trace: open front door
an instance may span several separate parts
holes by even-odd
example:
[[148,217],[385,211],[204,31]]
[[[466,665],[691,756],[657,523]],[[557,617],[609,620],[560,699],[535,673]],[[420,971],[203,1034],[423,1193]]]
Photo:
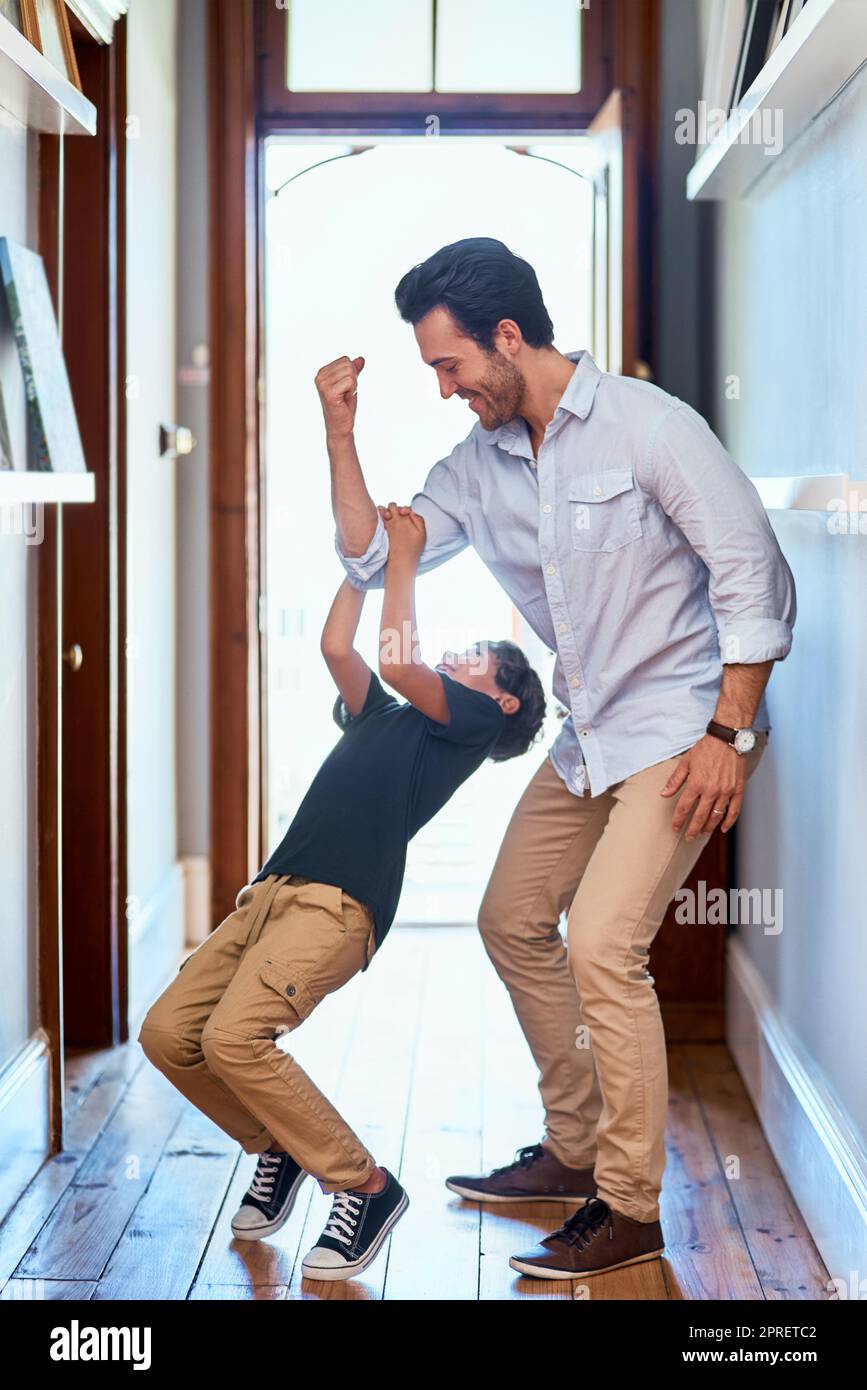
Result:
[[592,122],[588,134],[590,165],[588,171],[594,182],[593,289],[593,356],[599,365],[610,372],[629,375],[646,375],[638,363],[638,301],[637,154],[632,92],[617,89],[611,93]]

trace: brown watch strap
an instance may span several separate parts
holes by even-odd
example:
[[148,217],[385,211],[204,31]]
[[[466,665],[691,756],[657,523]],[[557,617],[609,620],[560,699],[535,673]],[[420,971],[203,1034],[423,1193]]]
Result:
[[734,742],[737,730],[710,719],[706,732],[715,736],[730,744]]

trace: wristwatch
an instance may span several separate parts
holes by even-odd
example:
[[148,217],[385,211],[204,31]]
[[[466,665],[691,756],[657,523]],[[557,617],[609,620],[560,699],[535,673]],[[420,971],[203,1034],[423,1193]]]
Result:
[[756,732],[751,728],[732,728],[711,720],[707,726],[706,732],[722,740],[734,748],[738,754],[745,755],[753,749],[756,743]]

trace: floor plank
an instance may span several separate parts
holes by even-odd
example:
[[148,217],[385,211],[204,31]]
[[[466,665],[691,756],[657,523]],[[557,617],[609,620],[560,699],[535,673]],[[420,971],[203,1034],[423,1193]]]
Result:
[[221,1204],[238,1162],[238,1146],[209,1119],[187,1102],[140,1198],[100,1278],[95,1300],[185,1300],[220,1210]]
[[[537,1085],[538,1072],[514,1012],[508,992],[485,959],[483,979],[484,1061],[482,1102],[483,1116],[482,1172],[510,1163],[520,1148],[540,1141],[543,1134],[543,1111]],[[542,1237],[560,1225],[573,1208],[564,1203],[480,1204],[481,1236],[480,1300],[530,1299],[567,1300],[573,1296],[570,1281],[537,1280],[519,1275],[507,1264],[510,1256],[534,1247]]]
[[716,1151],[721,1172],[728,1181],[729,1191],[766,1300],[826,1298],[830,1275],[815,1246],[768,1145],[751,1102],[729,1052],[724,1046],[691,1046],[683,1049],[683,1056]]
[[184,1105],[188,1103],[154,1067],[139,1069],[118,1107],[53,1210],[52,1215],[23,1258],[16,1272],[31,1277],[82,1279],[100,1279],[134,1209],[142,1197]]
[[451,1173],[477,1170],[481,1157],[481,958],[476,933],[458,928],[453,938],[438,930],[425,932],[428,944],[416,1055],[412,1075],[401,1177],[411,1203],[391,1239],[385,1290],[386,1299],[475,1300],[478,1295],[479,1251],[479,1209],[448,1202],[443,1180]]
[[106,1126],[125,1100],[132,1080],[142,1068],[145,1060],[140,1048],[136,1051],[129,1045],[110,1052],[99,1051],[97,1063],[89,1068],[89,1082],[82,1090],[79,1101],[67,1118],[64,1150],[45,1161],[0,1227],[0,1286],[16,1270],[89,1159]]
[[669,1085],[670,1091],[667,1140],[667,1161],[660,1204],[666,1244],[664,1263],[667,1283],[671,1296],[691,1299],[758,1300],[764,1296],[730,1193],[721,1173],[717,1157],[680,1046],[668,1050]]
[[[408,1106],[419,1027],[420,1006],[431,939],[423,928],[389,934],[367,971],[361,990],[355,1033],[333,1099],[335,1104],[378,1162],[400,1178]],[[330,1283],[302,1278],[300,1259],[296,1264],[286,1295],[292,1299],[367,1300],[382,1299],[388,1264],[386,1251],[358,1279]],[[316,1244],[330,1213],[332,1198],[314,1185],[301,1245],[301,1257]],[[405,1215],[397,1228],[402,1232],[406,1222]]]

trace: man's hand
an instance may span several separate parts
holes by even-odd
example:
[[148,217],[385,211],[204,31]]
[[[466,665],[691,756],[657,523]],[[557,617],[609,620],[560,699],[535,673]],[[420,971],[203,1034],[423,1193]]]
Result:
[[361,356],[351,359],[346,355],[320,368],[315,378],[325,421],[326,434],[331,438],[352,436],[354,428],[357,405],[358,376],[363,368],[365,359]]
[[426,536],[424,519],[408,507],[399,507],[391,501],[386,508],[379,508],[388,535],[389,549],[389,563],[393,560],[405,560],[416,565],[424,548]]
[[710,834],[719,824],[725,833],[735,822],[741,810],[745,785],[745,770],[742,757],[721,740],[711,735],[705,735],[683,755],[661,792],[662,796],[672,796],[683,786],[672,821],[672,828],[678,832],[692,811],[692,818],[685,839],[692,840],[703,834]]

